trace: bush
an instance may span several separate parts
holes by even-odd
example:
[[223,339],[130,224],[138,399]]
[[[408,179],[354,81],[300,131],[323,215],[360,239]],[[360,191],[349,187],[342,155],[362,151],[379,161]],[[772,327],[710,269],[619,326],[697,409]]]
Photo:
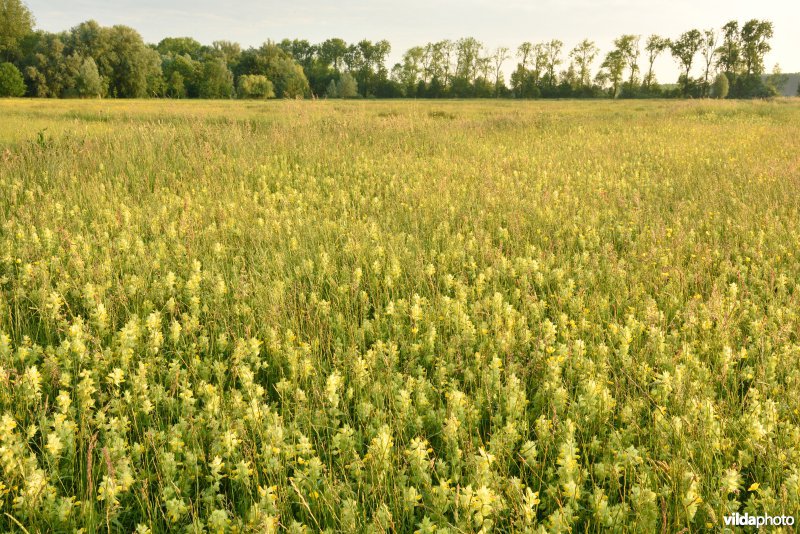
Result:
[[329,98],[337,98],[338,96],[337,86],[336,81],[332,79],[329,83],[326,90],[326,97]]
[[712,97],[719,99],[725,99],[729,92],[729,81],[727,75],[723,73],[719,73],[716,77],[713,83],[712,88]]
[[90,57],[83,60],[76,79],[76,86],[79,96],[86,98],[93,97],[101,97],[105,91],[104,80],[99,74],[97,66],[94,60]]
[[16,97],[23,96],[26,89],[22,75],[15,65],[7,62],[0,64],[0,97]]
[[239,77],[237,85],[237,93],[239,98],[250,99],[261,99],[274,98],[275,94],[272,82],[265,75],[243,75]]
[[337,94],[339,98],[352,98],[358,96],[358,86],[356,81],[352,75],[348,72],[344,72],[341,76],[337,83]]

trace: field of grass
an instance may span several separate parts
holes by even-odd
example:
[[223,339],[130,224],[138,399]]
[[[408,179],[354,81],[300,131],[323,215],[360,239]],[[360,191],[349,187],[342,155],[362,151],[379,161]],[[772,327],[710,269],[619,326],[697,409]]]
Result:
[[722,531],[729,512],[800,516],[800,102],[161,102],[4,100],[0,110],[0,531],[57,532],[414,532],[678,532]]

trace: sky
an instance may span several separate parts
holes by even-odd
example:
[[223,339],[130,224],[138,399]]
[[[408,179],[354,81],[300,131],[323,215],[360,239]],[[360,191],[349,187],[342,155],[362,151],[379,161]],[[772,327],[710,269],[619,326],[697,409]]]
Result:
[[[566,51],[585,38],[595,41],[603,54],[611,48],[613,39],[625,33],[674,37],[689,29],[719,28],[729,20],[767,19],[773,22],[775,34],[771,42],[773,49],[765,60],[768,71],[778,62],[784,72],[800,72],[800,1],[794,0],[529,0],[410,0],[394,1],[372,0],[260,0],[221,2],[217,0],[25,0],[36,19],[38,29],[61,31],[93,18],[103,25],[124,24],[137,29],[146,41],[156,43],[165,37],[190,36],[205,44],[218,40],[237,41],[244,47],[259,45],[268,39],[299,38],[318,43],[330,37],[339,37],[349,42],[386,39],[393,45],[387,67],[399,61],[404,51],[413,46],[439,40],[473,36],[490,48],[507,45],[513,52],[523,41],[540,42],[556,38],[564,41]],[[673,83],[677,79],[678,69],[670,55],[666,52],[656,63],[657,78],[663,83]],[[511,58],[503,68],[507,73],[513,69],[517,58]]]

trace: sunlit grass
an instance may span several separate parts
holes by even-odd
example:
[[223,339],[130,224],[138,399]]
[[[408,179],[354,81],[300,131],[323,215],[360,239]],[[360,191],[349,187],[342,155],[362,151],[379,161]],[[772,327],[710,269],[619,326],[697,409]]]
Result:
[[789,99],[769,102],[213,102],[0,100],[0,527],[47,531],[319,531],[642,531],[722,529],[725,513],[794,514],[800,513],[800,363],[798,285],[800,278],[800,104]]

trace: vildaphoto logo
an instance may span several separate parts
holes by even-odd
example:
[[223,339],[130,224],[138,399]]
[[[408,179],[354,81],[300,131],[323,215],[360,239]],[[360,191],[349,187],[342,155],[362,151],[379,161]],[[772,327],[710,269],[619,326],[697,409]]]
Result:
[[730,515],[724,516],[724,522],[726,526],[755,526],[760,529],[763,526],[793,526],[796,519],[792,516],[787,516],[751,515],[747,513],[741,514],[737,513]]

